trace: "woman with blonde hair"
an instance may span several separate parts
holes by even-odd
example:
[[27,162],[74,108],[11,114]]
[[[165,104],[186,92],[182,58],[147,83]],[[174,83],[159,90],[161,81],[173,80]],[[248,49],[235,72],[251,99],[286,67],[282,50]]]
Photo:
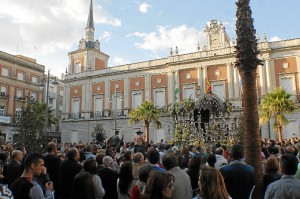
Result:
[[198,183],[199,187],[199,194],[193,199],[231,199],[226,189],[226,188],[223,177],[219,170],[216,169],[211,167],[203,166],[201,169]]
[[266,160],[265,165],[265,172],[263,178],[264,188],[264,192],[265,192],[268,186],[268,185],[277,180],[281,179],[281,177],[279,173],[279,162],[277,158],[275,157],[270,157]]

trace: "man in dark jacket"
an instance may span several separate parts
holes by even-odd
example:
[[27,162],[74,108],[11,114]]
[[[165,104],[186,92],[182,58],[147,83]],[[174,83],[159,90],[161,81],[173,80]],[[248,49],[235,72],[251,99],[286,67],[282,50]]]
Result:
[[81,171],[82,167],[79,163],[80,154],[79,153],[78,149],[74,147],[69,149],[66,155],[66,160],[62,161],[59,169],[59,198],[62,199],[66,199],[70,197],[72,184],[74,180],[75,175],[79,173]]
[[8,165],[7,164],[7,169],[5,174],[3,175],[5,176],[7,180],[8,185],[9,189],[11,185],[18,177],[20,177],[23,171],[23,168],[21,164],[23,158],[23,154],[22,151],[18,150],[14,150],[11,155],[11,159]]
[[98,174],[101,179],[103,187],[105,191],[105,197],[104,195],[103,199],[118,199],[117,184],[118,177],[118,173],[113,169],[113,159],[109,156],[105,156],[103,159],[103,163],[105,167],[105,168],[100,169],[97,174]]
[[243,146],[239,144],[237,144],[232,146],[229,152],[229,154],[231,161],[229,165],[221,167],[220,170],[223,176],[227,190],[230,196],[234,199],[242,199],[249,198],[250,195],[255,183],[254,180],[254,170],[252,166],[248,165],[245,164],[242,160],[244,156],[243,151]]
[[61,161],[61,159],[60,158],[56,156],[57,152],[57,146],[55,142],[49,142],[47,145],[47,154],[45,154],[44,159],[44,165],[47,169],[47,173],[48,173],[50,178],[53,183],[53,185],[55,192],[55,196],[57,194],[59,175],[59,169]]

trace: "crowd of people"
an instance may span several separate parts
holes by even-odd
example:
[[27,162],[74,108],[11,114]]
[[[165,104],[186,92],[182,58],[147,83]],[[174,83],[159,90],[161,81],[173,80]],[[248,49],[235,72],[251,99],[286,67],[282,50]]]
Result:
[[[125,144],[116,131],[115,141],[111,140],[106,146],[94,144],[72,144],[68,143],[62,144],[55,141],[49,142],[43,154],[35,152],[27,152],[25,146],[2,145],[0,155],[0,179],[1,183],[0,196],[17,199],[54,199],[173,199],[246,199],[251,198],[255,185],[254,168],[245,163],[243,145],[237,144],[230,147],[222,146],[218,143],[204,151],[202,147],[192,145],[180,148],[171,145],[166,142],[152,143],[145,144],[139,137],[134,142]],[[300,143],[294,138],[280,143],[269,139],[262,140],[262,151],[264,194],[265,198],[300,198],[300,168],[299,159]]]

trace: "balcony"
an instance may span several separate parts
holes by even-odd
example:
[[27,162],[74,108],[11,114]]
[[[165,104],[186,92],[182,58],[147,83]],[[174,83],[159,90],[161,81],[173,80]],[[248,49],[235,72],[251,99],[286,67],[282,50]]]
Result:
[[5,99],[9,97],[9,95],[5,92],[0,92],[0,96],[1,98],[5,98]]
[[20,96],[15,96],[15,100],[23,101],[24,99],[24,97]]
[[80,119],[81,117],[81,113],[77,112],[79,113],[72,113],[69,115],[69,119]]
[[0,110],[0,123],[10,124],[11,122],[11,117],[9,116],[5,116],[4,110]]
[[93,118],[101,118],[105,115],[103,115],[103,111],[94,111],[96,112],[91,112],[91,113],[90,117]]

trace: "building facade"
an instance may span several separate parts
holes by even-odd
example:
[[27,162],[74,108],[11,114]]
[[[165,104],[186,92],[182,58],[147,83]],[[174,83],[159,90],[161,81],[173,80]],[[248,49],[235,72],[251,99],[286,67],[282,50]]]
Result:
[[2,133],[6,134],[6,141],[12,141],[12,137],[14,132],[13,123],[16,115],[20,112],[26,97],[30,97],[32,101],[33,100],[41,102],[43,98],[42,92],[39,86],[40,83],[44,77],[45,66],[36,63],[36,60],[24,56],[18,55],[16,56],[0,51],[0,72],[1,70],[0,83],[1,90],[0,97],[0,128]]
[[[128,125],[128,112],[141,104],[144,100],[152,101],[156,106],[164,108],[168,105],[190,97],[196,100],[196,92],[199,87],[205,92],[209,82],[213,93],[223,100],[230,101],[233,105],[233,113],[229,122],[235,121],[237,116],[242,109],[241,97],[242,83],[237,69],[234,65],[235,61],[235,41],[229,39],[224,26],[215,20],[210,21],[204,31],[206,38],[206,46],[198,46],[194,53],[184,54],[178,54],[178,48],[171,49],[169,57],[113,67],[108,67],[109,56],[101,51],[99,41],[94,39],[93,8],[91,3],[86,29],[85,38],[80,40],[78,49],[69,53],[69,61],[68,72],[65,76],[64,85],[64,109],[61,129],[63,142],[76,142],[80,141],[87,142],[91,141],[90,133],[97,122],[101,123],[107,132],[107,137],[110,137],[115,129],[120,129],[126,140],[132,140],[136,130],[143,130],[142,124]],[[268,42],[265,34],[262,39],[257,36],[260,53],[259,58],[263,60],[263,65],[258,66],[256,83],[257,87],[258,105],[266,93],[271,92],[276,87],[281,87],[293,94],[294,99],[299,103],[300,81],[300,39],[294,39],[272,42]],[[168,140],[172,138],[172,119],[166,115],[161,118],[162,128],[158,130],[150,126],[150,140],[157,141],[161,139]],[[290,123],[283,129],[285,137],[300,136],[299,112],[288,116]],[[273,137],[277,135],[273,132],[272,123],[261,127],[262,137]]]

